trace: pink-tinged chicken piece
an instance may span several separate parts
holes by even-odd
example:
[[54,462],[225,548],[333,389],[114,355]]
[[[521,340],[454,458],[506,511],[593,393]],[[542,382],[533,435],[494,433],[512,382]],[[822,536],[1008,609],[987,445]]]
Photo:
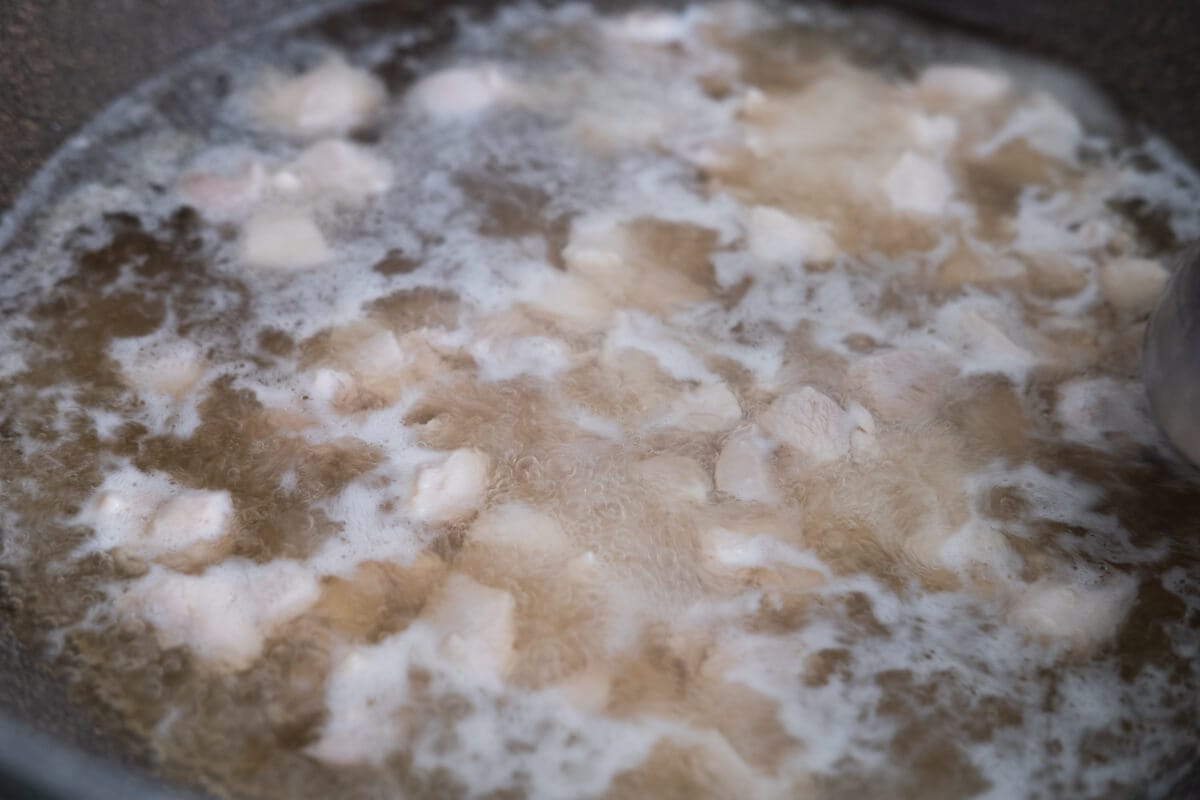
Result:
[[439,637],[439,655],[456,664],[464,671],[482,678],[505,677],[513,662],[516,633],[514,617],[515,601],[508,592],[486,586],[461,573],[451,573],[439,594],[422,615],[422,619],[432,627]]
[[1015,600],[1008,614],[1008,622],[1035,638],[1068,645],[1074,651],[1085,652],[1102,645],[1113,637],[1128,614],[1137,595],[1138,583],[1135,578],[1125,575],[1115,575],[1093,585],[1076,584],[1058,579],[1045,579],[1033,584],[1017,587]]
[[943,153],[950,149],[958,139],[959,129],[957,121],[952,117],[945,115],[933,115],[916,112],[910,115],[908,122],[909,131],[914,142],[923,149],[936,153]]
[[164,395],[179,399],[186,394],[203,378],[208,365],[203,353],[193,344],[184,340],[152,341],[148,343],[146,339],[126,339],[115,341],[110,350],[111,355],[120,363],[122,376],[136,391]]
[[958,370],[944,357],[929,351],[897,349],[869,355],[854,362],[846,373],[846,392],[859,399],[880,419],[887,422],[900,422],[924,420],[936,414]]
[[292,182],[295,191],[314,199],[359,200],[384,193],[392,186],[393,170],[389,164],[363,147],[342,140],[330,139],[316,143],[305,149],[297,159],[274,177],[275,184]]
[[421,79],[409,90],[407,101],[418,112],[438,122],[449,122],[474,119],[489,109],[514,98],[516,91],[499,66],[489,64],[467,67],[455,67],[436,72]]
[[257,111],[266,124],[284,134],[301,139],[309,139],[348,133],[368,123],[387,99],[387,92],[382,82],[368,71],[352,67],[340,56],[332,55],[312,70],[289,79],[269,79],[257,96]]
[[828,396],[808,386],[777,398],[758,418],[758,424],[767,433],[804,456],[810,466],[817,466],[837,460],[850,453],[852,445],[857,449],[868,447],[873,438],[875,428],[873,419],[868,411],[857,403],[852,403],[848,409],[844,409]]
[[723,446],[715,466],[714,473],[716,488],[740,500],[750,502],[773,503],[779,499],[779,495],[772,472],[770,460],[775,445],[755,428],[751,427],[732,433]]
[[276,561],[261,565],[239,559],[230,559],[209,568],[200,575],[184,575],[158,567],[132,583],[116,601],[116,609],[124,615],[142,620],[154,628],[160,645],[165,648],[187,646],[200,658],[222,668],[240,670],[250,666],[262,653],[264,642],[279,626],[298,616],[319,598],[319,583],[311,571],[292,561]]
[[172,567],[187,567],[210,560],[221,555],[220,541],[225,538],[233,523],[233,507],[231,495],[226,491],[186,490],[169,499],[156,510],[146,533],[131,549],[132,554],[145,558],[150,558]]
[[330,253],[325,237],[310,215],[300,210],[279,209],[258,212],[250,218],[243,229],[241,248],[243,257],[247,264],[255,268],[284,271],[312,267],[328,261]]
[[1170,274],[1156,259],[1123,258],[1106,262],[1099,270],[1099,284],[1106,300],[1119,311],[1137,314],[1148,313],[1161,296]]
[[408,506],[410,516],[419,521],[433,524],[452,522],[469,516],[482,506],[488,485],[489,461],[487,456],[475,450],[461,449],[453,452],[440,462],[422,467],[417,473],[413,493]]
[[269,187],[269,177],[267,169],[260,162],[248,162],[230,175],[208,172],[191,172],[184,175],[178,186],[179,196],[203,216],[215,221],[238,221],[256,207]]
[[174,568],[191,568],[214,560],[224,554],[227,537],[233,523],[233,504],[229,492],[181,489],[161,474],[147,474],[128,467],[108,476],[79,514],[76,521],[93,528],[93,537],[83,550],[114,550],[136,559],[155,562]]

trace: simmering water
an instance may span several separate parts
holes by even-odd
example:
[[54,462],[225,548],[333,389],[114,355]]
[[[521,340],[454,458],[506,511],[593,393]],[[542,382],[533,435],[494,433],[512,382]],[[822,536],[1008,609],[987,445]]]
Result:
[[709,5],[615,12],[517,3],[489,13],[448,12],[416,20],[384,4],[307,16],[207,53],[121,101],[66,147],[7,221],[0,292],[0,522],[5,601],[24,636],[70,672],[77,695],[171,777],[225,794],[258,797],[1120,797],[1164,790],[1195,753],[1198,689],[1197,483],[1148,420],[1138,369],[1141,335],[1175,247],[1200,235],[1200,179],[1157,138],[1132,129],[1076,74],[881,15],[806,6]]

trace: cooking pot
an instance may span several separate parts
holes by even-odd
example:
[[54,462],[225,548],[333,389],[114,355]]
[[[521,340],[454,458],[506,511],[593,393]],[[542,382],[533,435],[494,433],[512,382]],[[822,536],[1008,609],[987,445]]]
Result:
[[[0,215],[5,213],[39,167],[67,137],[116,96],[190,52],[304,5],[300,0],[90,0],[6,0],[0,4]],[[1146,4],[1115,0],[1009,0],[898,0],[888,4],[925,17],[933,24],[954,26],[1003,44],[1056,58],[1082,69],[1130,116],[1166,136],[1192,163],[1200,163],[1200,4],[1192,0],[1155,0]],[[139,756],[123,747],[115,727],[85,714],[71,704],[63,681],[11,631],[12,609],[5,602],[4,573],[0,570],[0,797],[69,798],[184,798],[192,795],[156,781]],[[384,0],[371,4],[370,15],[402,21],[441,11],[413,0]],[[1197,730],[1197,767],[1172,789],[1171,798],[1200,798],[1200,734]]]

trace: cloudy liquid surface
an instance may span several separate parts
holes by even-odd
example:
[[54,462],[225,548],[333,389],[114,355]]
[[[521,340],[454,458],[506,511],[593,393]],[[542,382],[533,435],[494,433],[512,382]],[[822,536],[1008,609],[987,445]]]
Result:
[[380,6],[340,13],[214,51],[119,104],[67,148],[8,234],[0,342],[1,517],[7,600],[23,632],[73,672],[77,691],[172,776],[224,793],[252,796],[725,797],[1106,797],[1166,789],[1196,746],[1196,485],[1148,420],[1138,374],[1139,341],[1174,247],[1200,234],[1198,179],[1160,141],[1129,132],[1079,77],[872,15],[734,4],[616,13],[519,5],[488,15],[450,14],[420,25]]

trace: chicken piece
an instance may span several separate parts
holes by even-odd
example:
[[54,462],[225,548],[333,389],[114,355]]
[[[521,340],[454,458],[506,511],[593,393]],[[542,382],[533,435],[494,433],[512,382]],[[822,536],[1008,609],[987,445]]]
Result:
[[776,399],[767,410],[760,415],[758,423],[765,432],[802,454],[812,467],[836,460],[848,454],[856,436],[865,444],[874,433],[874,423],[869,413],[856,403],[846,411],[829,397],[811,387],[804,387]]
[[370,121],[388,97],[382,82],[369,72],[351,66],[340,56],[332,55],[312,70],[289,79],[269,81],[258,97],[258,112],[267,124],[283,133],[299,138],[308,139],[348,133]]
[[1131,576],[1117,574],[1096,585],[1082,585],[1056,579],[1045,579],[1034,584],[1018,587],[1007,621],[1034,637],[1067,644],[1071,649],[1086,652],[1105,643],[1113,637],[1128,614],[1137,595],[1138,581]]
[[611,33],[618,37],[634,44],[650,46],[666,46],[679,44],[687,39],[691,32],[691,22],[685,14],[654,10],[642,10],[625,14],[609,26]]
[[774,446],[753,427],[733,433],[726,441],[717,460],[714,472],[716,488],[744,502],[776,503],[779,497],[770,465],[770,457]]
[[228,533],[233,521],[233,502],[228,491],[186,490],[165,501],[155,512],[145,535],[141,540],[124,547],[130,554],[140,558],[151,559],[175,568],[186,568],[214,560],[222,555],[221,541]]
[[1078,119],[1064,106],[1048,94],[1040,91],[1028,102],[1017,109],[1005,125],[988,140],[977,147],[976,155],[986,157],[998,151],[1006,145],[1017,140],[1023,140],[1035,152],[1053,159],[1071,162],[1082,139],[1083,131]]
[[483,453],[468,449],[461,449],[453,452],[440,462],[420,468],[417,474],[414,490],[408,506],[410,515],[419,521],[436,524],[451,522],[470,516],[483,504],[488,484],[489,460]]
[[273,210],[257,213],[248,221],[243,232],[242,253],[245,260],[252,267],[274,270],[290,270],[311,267],[328,261],[330,254],[325,238],[315,223],[308,215],[298,211]]
[[800,219],[777,209],[765,206],[756,206],[750,211],[747,228],[747,234],[750,251],[759,262],[778,266],[828,262],[837,257],[840,251],[830,234],[828,224],[810,219]]
[[983,104],[992,103],[1005,97],[1011,90],[1011,80],[1001,73],[973,66],[950,64],[935,64],[925,69],[919,78],[916,86],[919,93],[928,96],[947,98],[966,104]]
[[265,640],[281,625],[301,614],[319,598],[319,583],[311,571],[292,561],[276,561],[261,565],[239,559],[230,559],[209,568],[200,575],[184,575],[158,567],[132,583],[115,602],[119,613],[143,620],[154,628],[160,645],[165,648],[187,646],[199,657],[221,668],[239,670],[250,666],[261,654]]
[[646,491],[663,499],[678,499],[688,503],[702,503],[706,501],[712,484],[708,475],[698,462],[685,456],[669,454],[662,454],[645,459],[636,464],[633,469],[635,475]]
[[688,430],[703,432],[717,432],[725,430],[735,425],[741,420],[742,410],[736,397],[724,382],[705,384],[685,392],[675,400],[667,418],[667,423]]
[[438,122],[460,121],[475,118],[485,111],[513,97],[514,90],[510,81],[496,65],[484,64],[470,67],[455,67],[436,72],[419,80],[408,92],[408,102],[421,113]]
[[325,762],[340,765],[381,762],[392,748],[391,743],[403,740],[404,732],[398,713],[407,700],[409,673],[415,650],[413,628],[373,644],[354,646],[336,662],[327,682],[325,702],[329,712],[318,740],[305,750],[308,754]]
[[913,140],[919,147],[932,153],[941,154],[949,150],[957,141],[959,133],[959,127],[957,122],[953,117],[942,114],[927,114],[916,112],[909,117],[909,130]]
[[386,192],[393,183],[393,170],[389,164],[366,149],[342,140],[328,139],[311,145],[285,170],[275,176],[276,183],[294,181],[297,191],[319,198],[331,197],[340,200],[357,201]]
[[439,654],[457,665],[467,673],[486,678],[492,676],[503,677],[513,664],[516,631],[514,617],[515,601],[510,593],[483,585],[462,573],[452,573],[437,596],[422,617],[439,635]]
[[541,291],[528,301],[533,308],[551,315],[558,321],[578,330],[591,331],[603,329],[612,318],[614,306],[606,294],[592,282],[577,275],[551,274],[542,282]]
[[260,162],[248,162],[232,175],[228,175],[206,172],[189,172],[182,177],[178,186],[178,193],[183,201],[197,210],[207,219],[221,221],[239,221],[257,205],[268,187],[268,171]]
[[229,543],[226,536],[233,521],[233,505],[229,493],[224,491],[181,490],[164,475],[143,473],[130,468],[110,474],[78,515],[77,521],[92,528],[95,534],[83,550],[116,550],[135,559],[155,562],[176,568],[191,568],[219,557]]
[[522,555],[551,559],[569,559],[577,552],[572,542],[553,518],[545,513],[520,503],[511,503],[487,510],[480,515],[472,525],[468,534],[468,541],[488,546],[520,551]]
[[149,337],[143,339],[119,339],[111,346],[110,353],[121,366],[122,375],[131,386],[140,392],[164,395],[180,400],[204,377],[207,366],[206,360],[198,347],[184,340],[157,341]]
[[1170,276],[1167,270],[1155,259],[1125,258],[1108,261],[1100,268],[1099,277],[1100,287],[1107,301],[1120,311],[1136,314],[1147,314],[1158,301]]
[[954,193],[953,183],[943,167],[931,158],[911,152],[905,152],[883,178],[882,189],[894,209],[903,212],[926,216],[938,215],[945,211]]
[[947,359],[933,352],[916,350],[896,349],[870,355],[855,361],[846,372],[846,388],[848,393],[859,398],[881,419],[888,422],[902,422],[927,419],[936,413],[958,371]]

